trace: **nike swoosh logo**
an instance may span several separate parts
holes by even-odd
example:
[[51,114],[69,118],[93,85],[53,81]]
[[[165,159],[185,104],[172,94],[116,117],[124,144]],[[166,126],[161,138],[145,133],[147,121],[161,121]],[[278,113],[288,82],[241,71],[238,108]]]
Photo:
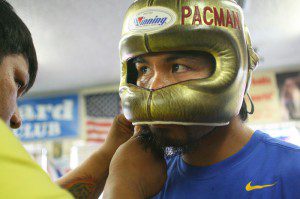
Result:
[[246,186],[246,191],[250,191],[260,189],[264,189],[265,188],[274,186],[277,182],[273,183],[274,184],[259,185],[255,185],[253,186],[251,185],[252,181],[250,181]]

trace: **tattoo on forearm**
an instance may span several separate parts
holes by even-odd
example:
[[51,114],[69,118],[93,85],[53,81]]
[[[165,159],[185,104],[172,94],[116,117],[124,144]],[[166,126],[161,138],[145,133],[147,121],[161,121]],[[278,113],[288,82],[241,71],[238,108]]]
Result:
[[97,184],[95,179],[91,177],[84,177],[80,178],[77,178],[73,180],[62,185],[61,186],[66,189],[77,199],[91,199],[97,197],[95,196],[97,189]]

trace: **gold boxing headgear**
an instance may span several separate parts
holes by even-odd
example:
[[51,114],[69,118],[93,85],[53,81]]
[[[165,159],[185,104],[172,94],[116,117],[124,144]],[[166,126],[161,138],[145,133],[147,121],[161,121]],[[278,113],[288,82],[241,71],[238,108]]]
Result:
[[[232,0],[137,0],[129,8],[125,17],[120,45],[120,54],[122,65],[120,92],[123,110],[126,117],[136,125],[151,124],[205,125],[214,126],[227,125],[231,119],[239,113],[243,99],[249,88],[251,81],[251,75],[258,62],[258,57],[252,47],[248,31],[244,24],[243,10]],[[214,56],[216,64],[213,74],[209,78],[185,81],[154,90],[139,87],[134,83],[130,61],[135,57],[149,53],[170,52],[176,51],[200,51],[209,53]]]

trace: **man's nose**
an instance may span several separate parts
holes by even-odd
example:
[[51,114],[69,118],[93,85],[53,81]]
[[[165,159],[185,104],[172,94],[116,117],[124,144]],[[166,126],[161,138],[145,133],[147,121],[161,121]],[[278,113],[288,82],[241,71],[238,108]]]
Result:
[[176,83],[174,80],[175,79],[171,76],[166,74],[157,73],[152,79],[150,85],[149,89],[150,88],[152,90],[156,90],[170,85]]
[[22,125],[22,120],[18,109],[17,107],[13,115],[10,120],[10,124],[11,128],[17,129],[18,128]]

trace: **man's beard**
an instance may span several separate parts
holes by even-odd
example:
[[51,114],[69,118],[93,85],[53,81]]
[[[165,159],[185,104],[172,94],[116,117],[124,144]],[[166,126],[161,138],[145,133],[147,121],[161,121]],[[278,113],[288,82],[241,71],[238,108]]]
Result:
[[193,152],[199,146],[202,135],[197,137],[194,136],[195,132],[187,132],[185,135],[185,139],[183,140],[179,139],[175,139],[171,137],[166,136],[166,135],[171,133],[172,129],[162,128],[156,128],[151,130],[148,126],[142,126],[139,138],[142,144],[144,145],[145,149],[146,149],[150,148],[155,154],[161,157],[163,156],[168,157],[176,155],[182,155],[184,154]]

